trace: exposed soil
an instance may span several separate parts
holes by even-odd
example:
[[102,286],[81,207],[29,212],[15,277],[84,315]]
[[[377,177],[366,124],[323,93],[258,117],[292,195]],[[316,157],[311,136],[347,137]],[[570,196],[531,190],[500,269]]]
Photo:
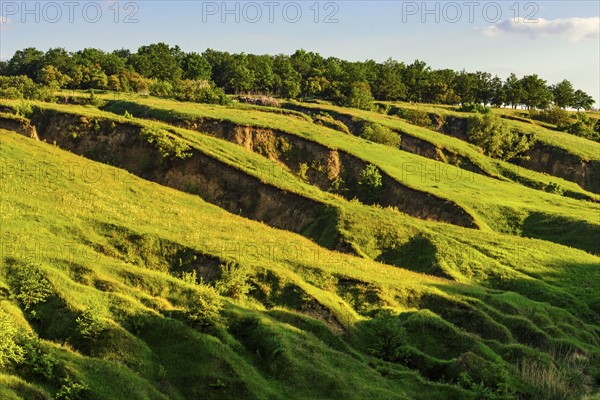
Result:
[[[440,148],[432,143],[411,135],[404,131],[397,129],[393,130],[401,136],[400,150],[415,154],[438,161],[444,162],[481,175],[490,176],[489,174],[471,162],[468,158],[444,148]],[[337,120],[345,124],[354,136],[360,136],[362,130],[366,122],[350,115],[333,111],[327,110],[327,113]],[[285,107],[311,115],[318,114],[319,110],[317,110],[297,105],[286,104]],[[436,122],[432,119],[432,124]],[[433,118],[431,114],[430,118]]]
[[[361,173],[367,165],[364,161],[346,152],[331,149],[315,142],[284,132],[255,127],[236,125],[230,122],[207,119],[197,119],[193,121],[180,120],[178,124],[187,128],[212,135],[230,141],[275,161],[281,162],[292,171],[299,172],[304,164],[307,168],[305,175],[307,181],[325,191],[335,191],[349,199],[356,197],[365,202],[357,188]],[[381,172],[384,190],[378,202],[383,206],[392,206],[409,215],[422,219],[440,221],[471,228],[477,227],[472,216],[452,201],[439,198],[433,195],[406,187],[384,172]],[[343,183],[343,187],[335,189],[335,181]]]
[[239,215],[266,223],[277,228],[298,232],[317,218],[327,207],[315,201],[271,186],[197,150],[192,150],[192,156],[187,159],[164,159],[153,145],[149,144],[140,133],[141,127],[134,124],[115,124],[110,121],[92,121],[88,118],[57,112],[46,111],[37,113],[32,122],[37,127],[40,138],[51,142],[55,141],[62,148],[98,161],[117,166],[143,178],[180,190],[197,194],[207,201]]
[[[595,160],[593,161],[584,160],[578,156],[570,153],[563,149],[538,141],[524,155],[527,159],[520,159],[510,160],[510,162],[535,171],[545,173],[571,181],[576,183],[584,189],[600,195],[600,162]],[[467,129],[467,119],[456,117],[446,117],[446,121],[440,129],[440,132],[457,138],[468,142]],[[518,118],[509,118],[519,120]]]
[[0,128],[16,132],[22,135],[35,139],[39,139],[35,127],[31,125],[29,120],[25,119],[14,118],[0,115]]

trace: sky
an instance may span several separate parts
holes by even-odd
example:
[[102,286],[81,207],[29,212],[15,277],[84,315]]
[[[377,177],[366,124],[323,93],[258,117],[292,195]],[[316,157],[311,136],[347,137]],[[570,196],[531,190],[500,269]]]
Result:
[[600,1],[387,1],[301,1],[198,1],[130,0],[116,1],[101,0],[93,1],[12,1],[0,0],[0,60],[9,59],[17,50],[32,46],[42,50],[59,47],[72,51],[93,47],[109,51],[122,48],[134,50],[143,45],[162,42],[180,46],[183,50],[201,52],[208,48],[225,51],[264,54],[292,53],[299,48],[354,61],[371,59],[382,61],[391,58],[409,63],[417,59],[424,61],[433,68],[451,68],[456,70],[485,71],[506,78],[512,71],[519,76],[536,73],[550,84],[566,79],[595,98],[597,108],[600,104]]

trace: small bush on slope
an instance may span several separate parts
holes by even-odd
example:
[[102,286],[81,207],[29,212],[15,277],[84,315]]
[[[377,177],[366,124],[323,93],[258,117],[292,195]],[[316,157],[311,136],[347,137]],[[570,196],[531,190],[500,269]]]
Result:
[[475,144],[483,149],[486,155],[504,160],[509,160],[519,156],[525,152],[533,145],[534,141],[533,136],[524,135],[510,130],[507,124],[498,116],[491,114],[487,114],[481,115],[477,114],[470,117],[468,121],[468,134],[471,141]]

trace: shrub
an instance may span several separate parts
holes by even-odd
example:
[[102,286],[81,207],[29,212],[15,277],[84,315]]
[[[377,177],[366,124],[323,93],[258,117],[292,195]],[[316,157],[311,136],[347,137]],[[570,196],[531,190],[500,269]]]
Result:
[[215,283],[215,287],[219,294],[239,300],[245,297],[252,288],[248,281],[249,279],[249,271],[247,267],[231,262],[221,265],[221,276]]
[[30,310],[36,305],[44,302],[53,294],[53,290],[52,286],[45,276],[40,266],[32,262],[29,262],[23,265],[13,265],[9,271],[9,281],[16,298],[26,310]]
[[55,398],[57,400],[84,400],[89,398],[89,388],[84,384],[72,381],[71,378],[67,377],[61,381],[61,386],[57,392]]
[[177,100],[201,103],[226,105],[231,102],[222,89],[213,85],[212,85],[205,81],[193,80],[181,80],[173,89],[173,95]]
[[218,293],[213,287],[203,284],[199,284],[190,294],[188,301],[186,312],[187,319],[194,325],[200,328],[205,328],[213,326],[218,326],[223,323],[223,319],[220,313],[223,307],[223,302]]
[[365,168],[361,173],[359,181],[359,190],[363,198],[370,203],[374,203],[378,201],[380,197],[382,189],[382,177],[378,168],[372,164],[368,164]]
[[151,84],[149,89],[152,96],[164,98],[172,97],[173,93],[173,85],[166,81],[156,81]]
[[563,188],[559,185],[551,182],[549,183],[543,187],[544,191],[550,193],[562,195],[565,193],[565,189]]
[[556,125],[563,125],[568,124],[572,121],[571,114],[567,111],[559,107],[553,106],[551,107],[539,112],[533,111],[530,113],[530,117],[538,120]]
[[380,311],[376,318],[372,319],[369,324],[372,331],[371,336],[372,340],[369,349],[372,354],[387,361],[395,362],[400,360],[404,356],[403,348],[407,343],[407,338],[405,329],[401,325],[399,318],[388,311]]
[[187,144],[183,143],[176,139],[172,138],[163,130],[151,128],[144,128],[139,132],[149,143],[154,145],[160,153],[163,158],[174,158],[185,159],[191,157],[190,147]]
[[299,166],[298,175],[302,180],[307,181],[308,181],[307,173],[309,168],[308,164],[306,163],[300,163]]
[[491,109],[490,108],[478,103],[467,103],[469,102],[462,104],[458,109],[458,111],[463,112],[477,113],[482,114],[486,114],[490,113]]
[[84,338],[93,340],[97,338],[102,332],[106,330],[107,326],[105,321],[101,317],[100,313],[98,309],[93,307],[87,307],[76,319],[79,334]]
[[403,109],[398,109],[397,116],[408,121],[411,124],[423,127],[430,128],[432,127],[432,123],[426,111],[419,109],[401,108]]
[[346,90],[346,95],[343,100],[342,105],[361,109],[366,110],[371,110],[373,107],[373,98],[369,84],[365,82],[358,82],[348,86]]
[[55,371],[58,365],[57,360],[43,349],[39,339],[32,337],[28,337],[23,340],[22,346],[24,355],[21,365],[22,370],[30,376],[51,381],[55,379],[56,375]]
[[568,133],[588,139],[600,142],[600,121],[590,117],[584,113],[577,113],[576,118],[574,122],[558,125],[558,129],[562,130]]
[[181,272],[179,276],[180,279],[189,284],[195,285],[203,282],[202,281],[202,280],[199,281],[198,279],[196,270],[192,270],[191,272]]
[[468,121],[468,135],[471,141],[483,149],[486,155],[504,160],[509,160],[518,156],[525,152],[532,146],[535,141],[533,136],[511,131],[504,121],[499,117],[490,113],[482,115],[477,114],[470,117]]
[[33,109],[32,105],[28,101],[22,100],[14,107],[15,114],[22,117],[26,118],[30,118],[33,114]]
[[22,361],[24,352],[21,346],[17,345],[17,338],[18,330],[16,325],[12,318],[0,307],[0,371],[10,363],[15,362],[17,363]]
[[363,128],[360,135],[363,138],[370,141],[386,145],[393,147],[398,148],[400,147],[401,139],[400,135],[395,132],[391,129],[387,127],[380,124],[372,123],[367,123]]

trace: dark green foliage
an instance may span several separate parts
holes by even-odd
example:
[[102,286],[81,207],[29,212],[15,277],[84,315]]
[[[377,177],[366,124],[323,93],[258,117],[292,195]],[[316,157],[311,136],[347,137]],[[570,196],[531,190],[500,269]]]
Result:
[[215,283],[215,287],[219,294],[239,300],[245,297],[252,288],[252,287],[248,281],[250,277],[248,268],[242,265],[233,262],[229,262],[221,266],[220,273],[220,278]]
[[[298,49],[293,55],[258,55],[242,53],[235,54],[208,49],[204,53],[184,52],[181,48],[163,43],[156,43],[141,47],[135,52],[120,50],[110,53],[91,48],[71,53],[63,49],[50,49],[45,53],[34,48],[18,50],[9,61],[2,64],[1,74],[27,77],[47,86],[39,89],[36,98],[51,101],[53,91],[64,86],[73,89],[108,89],[116,91],[131,92],[205,103],[226,104],[224,93],[250,93],[273,94],[285,98],[326,99],[345,105],[368,110],[372,108],[372,100],[423,102],[447,104],[480,104],[498,107],[507,104],[514,106],[523,105],[531,109],[547,107],[553,99],[556,106],[590,110],[594,103],[593,98],[581,90],[575,90],[570,82],[565,80],[551,87],[535,74],[519,78],[513,73],[503,82],[499,77],[483,71],[471,72],[446,69],[434,70],[418,59],[409,64],[390,59],[380,64],[370,60],[363,62],[350,62],[331,57],[326,59],[319,54]],[[223,94],[204,89],[193,88],[196,84],[182,83],[187,82],[206,82],[222,90]],[[0,90],[0,96],[12,98],[24,97],[22,90]]]
[[458,109],[458,111],[463,112],[469,112],[473,113],[486,114],[490,112],[491,110],[490,108],[483,105],[479,103],[467,103],[469,102],[462,104]]
[[9,273],[9,282],[15,297],[24,308],[34,313],[34,307],[46,301],[53,293],[53,288],[51,284],[46,278],[44,273],[39,264],[30,261],[25,263],[16,263],[10,266]]
[[204,329],[210,327],[223,325],[224,321],[220,313],[223,307],[223,302],[215,289],[205,284],[198,284],[194,289],[190,291],[188,298],[187,307],[185,313],[188,320],[193,325],[199,328]]
[[[187,101],[199,103],[214,104],[219,104],[223,105],[231,103],[229,99],[221,88],[213,86],[205,81],[183,80],[178,82],[177,82],[171,91],[174,98],[181,101]],[[166,92],[164,97],[170,97]]]
[[404,108],[398,108],[396,112],[397,116],[406,120],[411,123],[411,124],[428,128],[432,128],[432,122],[428,115],[426,111],[420,109]]
[[509,385],[507,381],[508,376],[506,373],[502,376],[503,380],[495,383],[490,387],[486,385],[483,381],[476,382],[467,372],[462,372],[459,377],[459,385],[475,394],[476,398],[479,400],[514,400],[514,392]]
[[383,188],[382,177],[379,170],[376,166],[372,164],[368,164],[365,168],[361,173],[359,183],[358,181],[359,189],[362,198],[369,203],[375,203],[379,200]]
[[590,117],[584,113],[577,113],[575,116],[575,120],[570,119],[570,121],[559,124],[558,128],[568,133],[598,142],[600,142],[600,120],[595,119]]
[[571,114],[567,111],[559,107],[553,106],[539,112],[532,111],[530,114],[530,117],[545,122],[559,126],[566,125],[570,124],[572,121]]
[[57,378],[59,367],[58,362],[52,354],[48,353],[46,349],[42,344],[40,340],[32,336],[23,339],[22,345],[24,356],[20,366],[26,375],[36,379],[51,381]]
[[77,317],[76,321],[79,335],[86,339],[93,340],[99,337],[101,333],[105,331],[107,327],[106,322],[102,318],[98,309],[93,307],[88,307]]
[[171,138],[165,131],[149,128],[144,128],[139,132],[149,143],[154,145],[160,153],[162,157],[166,159],[173,158],[185,159],[191,157],[190,148],[187,144],[181,142],[174,138]]
[[55,101],[54,90],[45,85],[35,83],[30,77],[20,75],[22,76],[0,76],[0,98],[15,99],[40,100],[43,101]]
[[13,362],[17,363],[23,360],[23,348],[17,343],[18,335],[18,329],[13,319],[0,307],[0,371],[5,368],[8,364]]
[[400,148],[401,139],[400,135],[388,127],[380,124],[374,123],[368,123],[363,126],[360,136],[365,139],[374,142],[390,146],[396,148]]
[[506,123],[498,116],[491,114],[477,114],[470,117],[468,123],[468,133],[470,141],[482,148],[485,154],[492,157],[507,160],[517,157],[527,151],[534,144],[534,137],[511,131]]
[[358,82],[352,84],[348,86],[345,97],[343,100],[342,104],[346,106],[351,107],[357,108],[365,110],[371,110],[373,107],[373,98],[369,84],[365,82]]
[[407,338],[405,330],[398,316],[387,310],[380,311],[369,323],[367,327],[371,330],[370,334],[371,342],[369,348],[373,355],[387,361],[396,362],[401,361],[405,355],[404,348],[407,344]]
[[58,400],[85,400],[90,399],[89,388],[85,385],[81,383],[75,382],[67,377],[61,382],[61,386],[57,392],[55,399]]

